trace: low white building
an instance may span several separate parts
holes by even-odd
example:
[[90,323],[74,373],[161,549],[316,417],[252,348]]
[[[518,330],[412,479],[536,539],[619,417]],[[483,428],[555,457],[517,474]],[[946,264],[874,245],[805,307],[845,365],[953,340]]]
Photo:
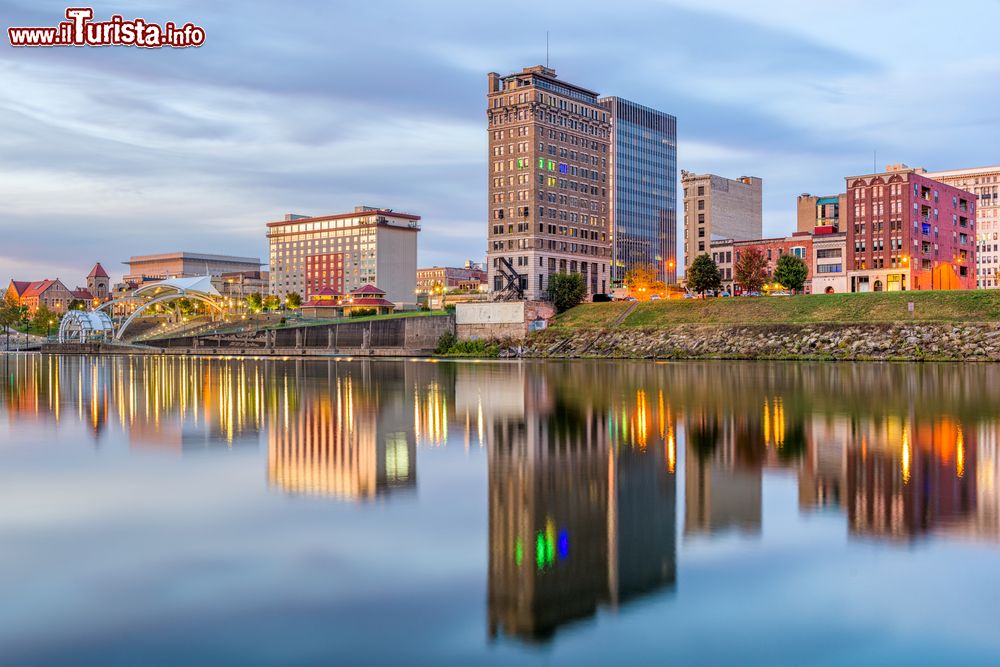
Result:
[[837,293],[844,293],[850,291],[846,264],[847,232],[833,232],[822,234],[813,234],[812,239],[812,294]]

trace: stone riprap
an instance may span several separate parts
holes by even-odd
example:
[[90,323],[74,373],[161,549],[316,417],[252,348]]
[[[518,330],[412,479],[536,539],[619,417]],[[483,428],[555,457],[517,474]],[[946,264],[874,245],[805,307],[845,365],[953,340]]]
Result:
[[658,328],[629,327],[602,329],[551,329],[531,335],[522,350],[522,356],[563,358],[758,359],[966,361],[1000,361],[1000,324],[988,323],[888,323],[884,324],[730,325],[680,325]]

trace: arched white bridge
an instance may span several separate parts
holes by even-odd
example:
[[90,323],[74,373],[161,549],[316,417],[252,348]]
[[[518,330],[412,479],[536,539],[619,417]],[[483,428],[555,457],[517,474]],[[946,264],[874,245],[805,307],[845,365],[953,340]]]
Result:
[[140,301],[138,307],[115,329],[114,336],[115,340],[121,340],[125,332],[132,322],[153,305],[184,298],[206,303],[221,313],[226,312],[219,302],[222,297],[211,281],[210,275],[185,278],[173,278],[141,286],[128,296],[107,302],[98,307],[94,312],[100,311],[109,312],[115,305],[129,302]]

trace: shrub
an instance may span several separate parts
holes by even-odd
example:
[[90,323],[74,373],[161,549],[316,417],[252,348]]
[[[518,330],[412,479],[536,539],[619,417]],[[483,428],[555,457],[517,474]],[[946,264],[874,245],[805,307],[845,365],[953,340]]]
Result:
[[456,334],[450,331],[445,331],[439,338],[435,349],[435,353],[440,355],[447,354],[450,349],[457,343],[457,339]]
[[363,317],[372,316],[377,314],[377,309],[373,308],[362,308],[360,309],[354,309],[349,313],[349,317]]
[[439,338],[435,350],[436,354],[444,356],[460,356],[494,358],[499,357],[500,347],[499,342],[481,339],[464,341],[459,341],[454,333],[449,331],[442,334]]

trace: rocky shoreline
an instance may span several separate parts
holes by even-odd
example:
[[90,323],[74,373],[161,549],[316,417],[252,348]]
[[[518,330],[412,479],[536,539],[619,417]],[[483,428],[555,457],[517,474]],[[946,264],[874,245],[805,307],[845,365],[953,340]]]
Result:
[[554,328],[531,335],[521,350],[521,356],[539,358],[734,359],[760,359],[874,361],[1000,361],[1000,323],[885,323],[875,324],[730,325],[695,325],[681,324],[668,327],[577,328],[571,329]]

